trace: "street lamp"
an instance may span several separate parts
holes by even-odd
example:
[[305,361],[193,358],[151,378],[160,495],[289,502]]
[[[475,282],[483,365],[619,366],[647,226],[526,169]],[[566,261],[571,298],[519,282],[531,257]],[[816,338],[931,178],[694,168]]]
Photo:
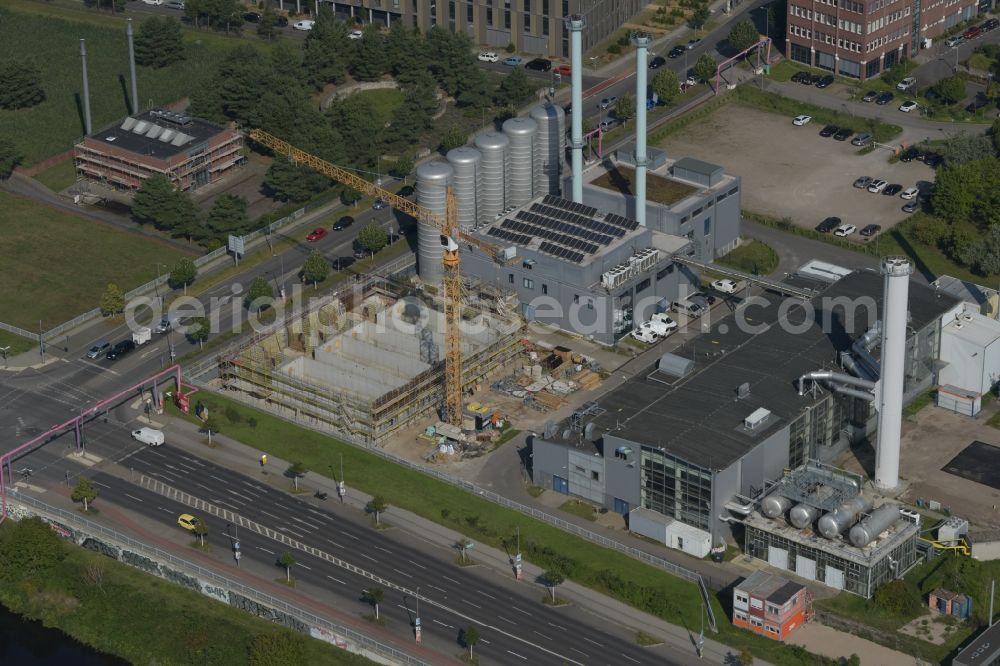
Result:
[[7,356],[9,349],[10,351],[10,346],[6,346],[4,347],[0,347],[0,353],[2,353],[5,365],[6,365],[7,361]]

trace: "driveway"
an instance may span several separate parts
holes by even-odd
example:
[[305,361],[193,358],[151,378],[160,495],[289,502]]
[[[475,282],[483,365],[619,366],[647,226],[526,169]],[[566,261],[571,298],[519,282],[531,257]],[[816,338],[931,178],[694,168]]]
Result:
[[968,59],[977,46],[988,43],[1000,43],[1000,30],[993,30],[970,42],[964,42],[955,48],[946,47],[943,39],[938,41],[929,49],[920,53],[916,59],[925,61],[910,74],[917,78],[919,88],[931,86],[941,79],[952,75],[957,70],[966,71],[965,67],[958,64]]

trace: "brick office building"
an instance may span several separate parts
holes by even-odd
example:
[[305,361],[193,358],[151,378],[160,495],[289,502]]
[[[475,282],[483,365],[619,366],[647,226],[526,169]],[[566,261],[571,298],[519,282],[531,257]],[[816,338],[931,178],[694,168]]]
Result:
[[789,0],[786,33],[786,55],[789,59],[852,78],[865,79],[876,76],[901,61],[911,57],[923,46],[924,40],[936,38],[958,23],[975,17],[978,10],[978,0],[861,0]]
[[158,173],[167,176],[180,190],[192,190],[204,185],[216,182],[246,162],[242,149],[243,143],[241,133],[201,119],[165,110],[155,109],[126,118],[119,123],[87,136],[74,147],[77,172],[83,177],[122,190],[137,190],[146,178]]
[[733,598],[733,624],[776,640],[785,640],[793,630],[808,621],[812,615],[811,595],[805,586],[764,571],[757,571],[734,587]]

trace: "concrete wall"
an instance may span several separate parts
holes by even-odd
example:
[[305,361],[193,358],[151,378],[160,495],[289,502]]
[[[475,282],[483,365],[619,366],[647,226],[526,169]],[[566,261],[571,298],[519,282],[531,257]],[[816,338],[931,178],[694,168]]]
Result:
[[570,494],[584,498],[596,503],[603,505],[605,493],[605,470],[604,459],[596,452],[592,446],[588,445],[586,449],[567,448],[568,478]]
[[[630,509],[640,507],[641,503],[640,491],[641,465],[640,448],[633,443],[611,435],[605,435],[603,439],[603,448],[605,456],[605,469],[606,473],[604,506],[611,510],[615,510],[615,499],[621,500],[627,503]],[[621,446],[626,446],[632,449],[632,453],[626,458],[619,458],[615,456],[615,449]]]
[[562,444],[549,442],[536,436],[532,441],[532,479],[534,484],[553,491],[552,477],[557,476],[568,480],[568,448]]

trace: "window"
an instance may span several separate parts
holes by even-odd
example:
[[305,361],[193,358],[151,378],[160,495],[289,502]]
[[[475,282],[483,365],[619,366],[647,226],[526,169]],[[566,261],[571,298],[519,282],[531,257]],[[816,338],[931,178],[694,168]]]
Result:
[[466,19],[468,24],[474,24],[474,13],[473,11],[474,5],[470,3],[467,6],[467,15]]
[[674,269],[674,264],[671,264],[660,270],[655,277],[658,281],[663,279],[667,276],[673,273]]
[[762,618],[755,616],[750,616],[750,622],[752,626],[757,627],[763,627],[763,622]]
[[750,603],[751,607],[757,609],[763,609],[763,601],[756,598],[751,598]]
[[513,273],[509,273],[508,278],[509,283],[512,284],[514,283],[514,275]]
[[486,26],[493,26],[494,21],[493,16],[493,7],[487,7],[486,12],[487,12],[486,17]]
[[779,634],[780,632],[778,628],[772,625],[766,625],[765,628],[766,631],[776,634]]
[[523,10],[526,14],[531,12],[531,0],[523,0]]
[[587,472],[586,471],[583,467],[579,466],[574,466],[574,471],[581,474],[585,474]]
[[766,606],[766,614],[771,615],[776,615],[780,612],[780,607],[774,604],[768,603]]
[[737,603],[748,604],[748,596],[744,593],[736,592],[735,599]]
[[531,15],[526,13],[523,16],[523,29],[525,33],[530,32],[531,28]]
[[706,217],[703,223],[703,236],[707,236],[711,234],[711,217]]
[[504,28],[509,30],[511,27],[511,12],[508,8],[504,12]]
[[577,294],[576,293],[573,297],[573,303],[575,304],[579,304],[580,300],[580,296]]
[[545,295],[549,294],[548,293],[548,288],[547,284],[542,284],[541,289],[542,287],[542,293]]
[[530,279],[525,277],[524,279],[523,277],[523,287],[529,289],[533,289],[533,280]]
[[542,0],[542,9],[541,13],[544,15],[548,15],[549,13],[549,0]]
[[690,218],[690,215],[685,215],[680,219],[680,223],[682,224],[688,222]]
[[455,4],[454,0],[449,0],[449,20],[454,21],[456,16]]
[[591,474],[591,479],[595,481],[599,481],[600,480],[599,473],[598,471],[592,469]]
[[738,611],[734,611],[734,617],[739,620],[743,621],[747,621],[748,617],[747,613],[740,611],[736,610]]
[[542,27],[542,32],[543,36],[547,36],[550,34],[549,30],[549,23],[550,19],[547,17],[542,17],[541,21]]
[[650,287],[651,283],[651,278],[647,278],[639,282],[636,286],[636,294]]

